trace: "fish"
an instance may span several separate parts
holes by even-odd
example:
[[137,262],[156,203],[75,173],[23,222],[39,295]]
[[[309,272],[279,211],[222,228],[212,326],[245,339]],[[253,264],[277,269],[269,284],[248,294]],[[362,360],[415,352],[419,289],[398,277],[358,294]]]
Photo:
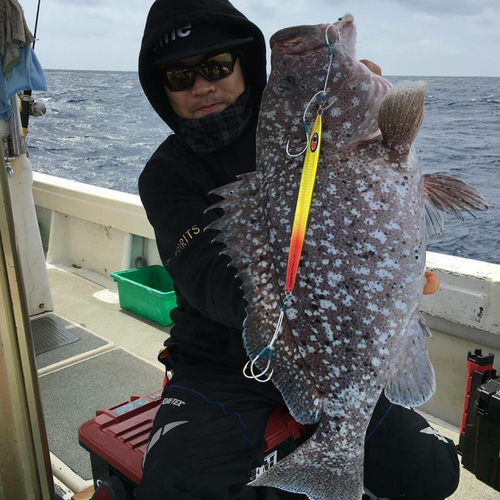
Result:
[[[420,406],[435,392],[435,376],[424,341],[431,334],[419,309],[424,283],[426,240],[443,232],[443,211],[461,217],[463,212],[487,210],[488,204],[478,191],[461,180],[440,174],[423,174],[413,144],[423,120],[426,83],[407,81],[394,86],[356,59],[356,29],[353,16],[348,13],[335,23],[285,28],[271,37],[272,60],[270,77],[262,98],[257,131],[257,171],[243,175],[235,182],[212,191],[222,199],[209,209],[223,209],[224,215],[209,226],[236,269],[248,305],[243,330],[244,344],[255,371],[270,374],[270,380],[280,391],[293,418],[304,424],[317,424],[314,435],[252,483],[253,486],[270,486],[305,495],[312,500],[360,500],[363,493],[363,463],[366,430],[382,390],[391,402],[408,407]],[[284,292],[293,223],[304,160],[304,117],[309,129],[318,114],[322,117],[321,145],[314,190],[293,294]],[[281,328],[277,327],[278,315],[286,302]],[[275,330],[279,333],[272,350],[268,348]]]

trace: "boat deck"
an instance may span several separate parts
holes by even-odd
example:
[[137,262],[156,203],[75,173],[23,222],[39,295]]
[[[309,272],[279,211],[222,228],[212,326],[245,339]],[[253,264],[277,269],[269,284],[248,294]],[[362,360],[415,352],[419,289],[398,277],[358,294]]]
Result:
[[[78,444],[77,429],[79,424],[93,417],[97,409],[110,407],[127,400],[134,394],[149,394],[161,388],[163,373],[162,366],[155,360],[168,334],[168,329],[120,309],[114,285],[110,279],[78,269],[66,269],[49,266],[48,274],[55,308],[54,315],[50,315],[60,326],[81,339],[41,354],[37,358],[42,396],[51,452],[53,471],[56,477],[75,492],[82,491],[91,485],[90,455]],[[451,498],[457,500],[498,500],[500,494],[477,480],[472,474],[462,468],[460,485],[457,491]],[[458,430],[427,415],[428,419],[441,434],[457,442]]]

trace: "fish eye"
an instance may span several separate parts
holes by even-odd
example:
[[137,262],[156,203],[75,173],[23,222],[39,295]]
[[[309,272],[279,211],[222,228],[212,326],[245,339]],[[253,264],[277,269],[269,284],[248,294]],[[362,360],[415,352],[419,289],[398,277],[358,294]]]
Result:
[[295,78],[291,75],[284,75],[280,77],[276,83],[275,88],[279,93],[288,93],[292,92],[295,88],[296,86],[296,82]]

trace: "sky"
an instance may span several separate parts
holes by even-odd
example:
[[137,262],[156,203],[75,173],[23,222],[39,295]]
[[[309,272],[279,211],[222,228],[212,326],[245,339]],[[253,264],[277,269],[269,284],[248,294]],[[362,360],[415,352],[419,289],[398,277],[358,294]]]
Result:
[[[358,57],[375,61],[386,75],[444,76],[500,76],[500,0],[233,0],[232,4],[262,29],[268,43],[272,34],[281,28],[303,24],[317,24],[335,21],[347,11],[354,15],[358,34]],[[41,0],[41,4],[35,51],[44,69],[136,71],[138,54],[146,18],[153,0]],[[28,25],[33,33],[38,0],[18,0],[24,9]]]

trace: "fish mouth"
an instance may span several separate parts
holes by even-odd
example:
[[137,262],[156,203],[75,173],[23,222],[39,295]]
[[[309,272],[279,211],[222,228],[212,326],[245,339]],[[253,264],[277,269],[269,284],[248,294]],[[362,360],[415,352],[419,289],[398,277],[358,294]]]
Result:
[[345,34],[348,33],[349,37],[354,30],[354,18],[351,14],[347,13],[335,23],[330,24],[310,25],[304,25],[286,28],[277,32],[271,37],[270,42],[271,50],[280,52],[286,55],[304,55],[319,51],[327,48],[327,41],[332,45],[339,41],[343,43],[347,42]]
[[[328,24],[323,24],[319,25],[306,25],[287,28],[280,30],[272,36],[270,42],[271,50],[281,52],[287,55],[303,55],[318,51],[322,49],[326,50],[326,41],[325,34]],[[338,38],[338,33],[333,25],[328,31],[328,36],[330,43],[334,43]]]

